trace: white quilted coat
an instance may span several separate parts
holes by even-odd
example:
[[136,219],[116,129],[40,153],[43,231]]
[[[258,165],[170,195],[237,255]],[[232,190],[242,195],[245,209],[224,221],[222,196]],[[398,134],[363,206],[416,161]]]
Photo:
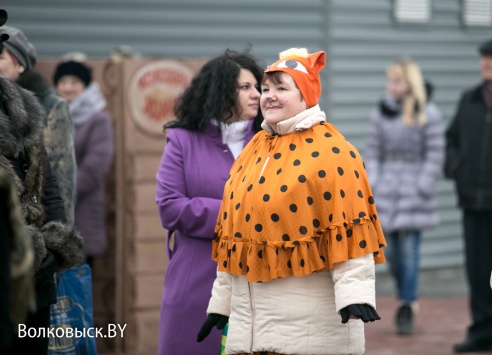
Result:
[[339,310],[351,304],[369,304],[375,308],[375,271],[373,254],[368,255],[337,264],[332,269],[302,277],[291,277],[276,279],[266,283],[248,283],[244,276],[235,276],[222,272],[217,273],[207,313],[215,313],[229,316],[229,328],[226,346],[226,354],[248,353],[260,351],[270,351],[279,353],[296,355],[363,354],[365,350],[364,325],[360,319],[350,319],[347,324],[342,324]]

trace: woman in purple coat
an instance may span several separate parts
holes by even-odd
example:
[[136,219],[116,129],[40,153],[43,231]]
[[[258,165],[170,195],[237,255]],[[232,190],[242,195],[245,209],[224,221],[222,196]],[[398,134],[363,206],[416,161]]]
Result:
[[59,95],[68,101],[71,115],[75,130],[75,151],[77,167],[76,181],[77,189],[75,212],[75,227],[80,231],[85,241],[87,262],[91,267],[94,258],[102,256],[107,248],[107,238],[105,228],[105,178],[112,164],[114,153],[112,119],[106,108],[106,101],[97,83],[92,80],[91,69],[83,63],[74,61],[67,61],[61,63],[56,67],[53,80]]
[[[255,58],[249,54],[226,50],[223,54],[212,59],[204,65],[178,100],[174,109],[177,120],[165,125],[167,142],[157,175],[156,201],[163,227],[168,230],[167,247],[169,262],[165,278],[161,309],[158,355],[176,354],[185,355],[189,354],[218,355],[220,351],[221,334],[211,334],[203,343],[196,343],[196,337],[206,311],[216,273],[216,262],[211,259],[214,229],[222,199],[224,184],[229,175],[230,168],[244,146],[260,128],[262,117],[259,108],[259,85],[264,72]],[[170,247],[170,236],[174,231],[174,245]]]

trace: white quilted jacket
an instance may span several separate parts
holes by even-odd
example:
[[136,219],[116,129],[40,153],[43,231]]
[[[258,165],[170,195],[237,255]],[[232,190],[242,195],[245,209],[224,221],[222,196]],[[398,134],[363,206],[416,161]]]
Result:
[[248,283],[244,276],[235,276],[222,272],[217,273],[207,313],[215,313],[229,316],[229,328],[226,346],[226,354],[232,354],[265,351],[296,355],[363,354],[365,350],[364,325],[360,319],[352,319],[346,324],[342,324],[339,310],[351,304],[369,304],[375,308],[375,271],[373,254],[368,255],[336,264],[334,268],[326,271],[302,277],[288,277],[264,283]]

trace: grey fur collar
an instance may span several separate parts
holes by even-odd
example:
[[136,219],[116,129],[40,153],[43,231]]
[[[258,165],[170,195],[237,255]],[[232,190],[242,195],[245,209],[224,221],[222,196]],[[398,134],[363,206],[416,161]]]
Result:
[[[0,76],[0,102],[1,106],[0,119],[0,166],[10,177],[16,186],[24,215],[28,223],[42,223],[43,210],[41,205],[42,189],[44,177],[44,166],[46,155],[43,151],[43,122],[44,112],[42,107],[32,93],[21,88],[17,85]],[[17,159],[21,152],[25,152],[29,159],[30,163],[24,182],[18,177],[10,160]]]
[[1,76],[0,78],[0,151],[2,155],[16,158],[20,152],[34,145],[42,139],[43,119],[45,113],[44,109],[32,93],[25,90]]

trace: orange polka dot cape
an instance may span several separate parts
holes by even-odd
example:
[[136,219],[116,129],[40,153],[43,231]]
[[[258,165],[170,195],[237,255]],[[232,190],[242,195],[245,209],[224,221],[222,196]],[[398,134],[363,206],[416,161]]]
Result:
[[302,276],[334,267],[335,263],[373,253],[376,263],[383,263],[385,259],[381,248],[386,245],[362,159],[357,151],[333,125],[323,121],[304,131],[294,131],[284,135],[274,135],[261,130],[244,149],[232,167],[226,184],[214,236],[212,256],[218,263],[218,270],[235,275],[245,275],[248,282],[267,282],[273,279],[291,276]]

